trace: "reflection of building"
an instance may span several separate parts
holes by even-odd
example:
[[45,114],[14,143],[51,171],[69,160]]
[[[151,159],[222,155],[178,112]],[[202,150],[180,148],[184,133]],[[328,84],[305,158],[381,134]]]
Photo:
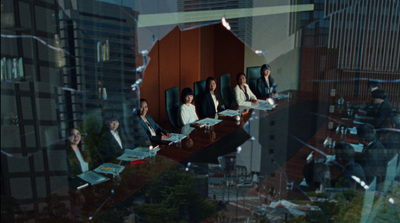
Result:
[[64,144],[64,140],[59,138],[56,108],[53,91],[53,86],[59,86],[61,81],[59,67],[59,55],[57,37],[58,28],[57,15],[58,8],[55,1],[40,2],[34,1],[2,1],[1,58],[22,58],[19,72],[11,71],[15,74],[23,72],[15,78],[3,78],[1,84],[1,192],[2,196],[9,196],[14,198],[25,213],[37,216],[47,204],[45,199],[52,193],[57,192],[68,207],[69,201],[67,190],[68,182],[66,172],[66,163],[65,150],[59,146]]
[[[324,2],[324,7],[318,2],[315,12],[303,12],[302,21],[306,26],[303,31],[302,35],[301,89],[310,89],[311,84],[313,90],[327,95],[330,88],[336,88],[341,95],[365,98],[369,96],[365,80],[371,78],[389,81],[381,84],[383,88],[389,90],[388,95],[395,107],[399,97],[398,84],[390,81],[398,79],[399,71],[399,44],[400,34],[398,29],[400,16],[398,12],[398,2],[388,0],[380,1],[367,0],[361,1],[328,1]],[[328,83],[310,82],[310,80],[333,80]]]
[[[95,1],[16,1],[2,2],[1,41],[1,57],[14,62],[14,58],[22,58],[22,64],[7,66],[12,70],[6,74],[21,74],[12,69],[23,67],[23,76],[1,79],[1,190],[2,196],[13,197],[25,213],[33,214],[29,218],[40,220],[39,213],[43,213],[47,197],[54,193],[60,196],[60,201],[66,204],[66,210],[71,208],[68,190],[66,155],[64,147],[68,129],[74,126],[79,127],[86,116],[93,111],[100,119],[112,113],[125,118],[120,120],[127,127],[133,125],[127,121],[135,104],[135,95],[131,93],[130,86],[135,80],[135,33],[134,14],[132,9]],[[99,85],[100,81],[102,86],[101,99],[99,99]],[[133,132],[135,128],[126,128]]]
[[79,124],[87,115],[92,114],[105,118],[114,114],[121,118],[120,123],[125,127],[125,131],[129,134],[133,132],[133,126],[129,121],[133,109],[136,104],[135,96],[130,87],[136,80],[135,69],[135,49],[136,45],[135,34],[135,15],[131,8],[95,1],[65,1],[62,6],[63,10],[60,14],[60,37],[64,49],[73,54],[65,60],[67,64],[63,71],[64,87],[72,88],[78,90],[77,92],[59,91],[58,93],[62,95],[60,103],[71,100],[70,107],[62,108],[66,113],[59,113],[63,128]]

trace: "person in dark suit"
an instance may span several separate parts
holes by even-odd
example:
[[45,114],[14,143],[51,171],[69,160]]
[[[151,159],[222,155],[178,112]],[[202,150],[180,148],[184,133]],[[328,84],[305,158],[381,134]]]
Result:
[[386,162],[387,152],[385,148],[377,139],[376,130],[372,125],[367,123],[368,124],[363,124],[357,127],[357,135],[359,143],[363,144],[364,146],[363,152],[357,161],[361,164],[365,172],[366,176],[367,183],[371,183],[371,182],[376,175],[378,183],[384,180],[386,167]]
[[70,135],[68,139],[67,144],[69,144],[67,151],[67,158],[68,172],[68,176],[73,179],[76,175],[89,171],[89,164],[91,159],[90,155],[86,150],[82,150],[82,146],[81,141],[82,137],[80,132],[77,128],[72,128],[70,131]]
[[[362,181],[366,182],[365,173],[362,166],[354,161],[355,156],[355,152],[353,147],[347,143],[343,142],[339,142],[341,143],[336,144],[335,148],[337,156],[336,159],[338,163],[342,165],[342,173],[332,182],[333,186],[347,187],[353,189],[355,189],[358,184]],[[351,176],[357,176],[360,180],[360,182],[356,182]]]
[[122,131],[118,130],[119,126],[119,121],[117,117],[112,117],[106,120],[106,124],[108,128],[103,132],[101,136],[102,140],[101,149],[102,147],[101,154],[104,160],[104,162],[108,162],[113,160],[117,157],[123,154],[125,147],[126,138]]
[[379,135],[379,140],[384,146],[387,150],[388,154],[388,159],[391,159],[396,153],[400,153],[400,114],[397,114],[393,113],[390,118],[389,124],[388,125]]
[[258,99],[259,98],[274,97],[278,96],[278,94],[276,90],[276,86],[277,86],[274,80],[271,76],[271,69],[270,65],[266,64],[265,64],[261,66],[260,72],[261,76],[257,81],[257,88],[255,93]]
[[214,115],[219,112],[223,110],[222,101],[220,97],[220,96],[216,90],[217,86],[215,77],[208,77],[206,80],[206,92],[202,95],[201,100],[201,105],[199,109],[199,113],[200,118],[203,118]]
[[383,128],[387,126],[388,120],[392,112],[392,108],[390,102],[387,98],[386,93],[384,90],[380,89],[372,91],[373,105],[374,107],[369,111],[367,115],[373,118],[371,124],[373,124],[376,129]]
[[167,131],[162,128],[153,120],[151,116],[147,114],[148,112],[148,104],[146,99],[140,99],[140,109],[138,112],[140,125],[141,125],[143,130],[146,132],[148,137],[150,141],[159,143],[166,139],[171,137],[171,134]]

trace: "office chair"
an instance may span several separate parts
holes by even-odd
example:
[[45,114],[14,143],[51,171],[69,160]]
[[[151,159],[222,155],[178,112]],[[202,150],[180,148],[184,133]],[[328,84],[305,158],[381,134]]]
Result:
[[167,115],[169,120],[171,124],[173,129],[176,129],[180,127],[178,120],[178,113],[180,105],[179,95],[179,91],[178,87],[171,87],[173,88],[166,89],[165,92],[165,102]]
[[228,73],[221,76],[220,77],[220,86],[221,96],[225,106],[226,106],[227,109],[231,107],[233,103],[233,98],[234,98],[231,86],[231,83],[230,74]]
[[196,107],[196,109],[198,105],[199,107],[201,103],[201,97],[204,93],[206,88],[206,80],[202,80],[193,83],[194,91],[194,99]]
[[257,94],[257,79],[260,78],[260,72],[261,66],[254,66],[252,67],[247,67],[246,69],[247,79],[247,83],[249,86],[251,90],[254,94]]

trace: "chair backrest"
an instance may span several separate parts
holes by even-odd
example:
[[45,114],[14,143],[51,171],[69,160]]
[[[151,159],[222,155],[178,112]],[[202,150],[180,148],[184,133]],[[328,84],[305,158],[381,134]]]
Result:
[[196,107],[196,108],[201,105],[200,104],[201,97],[206,90],[206,80],[202,80],[193,83],[194,91],[194,99]]
[[256,93],[256,87],[257,79],[260,78],[260,72],[261,66],[255,66],[251,67],[247,67],[246,69],[247,79],[247,83],[249,86],[251,90],[255,95]]
[[230,108],[232,106],[233,102],[233,95],[232,91],[231,84],[230,74],[228,73],[221,76],[220,77],[220,86],[221,96],[223,101],[226,108]]
[[167,115],[169,120],[171,124],[173,129],[180,128],[179,123],[177,119],[180,105],[179,91],[178,87],[171,87],[173,88],[166,89],[165,92],[165,102]]

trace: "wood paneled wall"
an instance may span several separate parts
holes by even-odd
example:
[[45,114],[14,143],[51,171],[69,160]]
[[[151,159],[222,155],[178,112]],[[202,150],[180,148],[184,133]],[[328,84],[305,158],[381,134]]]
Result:
[[146,98],[149,104],[149,113],[153,118],[157,122],[163,127],[169,129],[171,128],[165,110],[165,90],[178,85],[180,91],[186,87],[192,88],[195,81],[203,80],[210,76],[217,78],[219,85],[219,77],[224,74],[231,73],[232,87],[234,87],[236,74],[244,70],[244,44],[234,36],[231,32],[226,30],[221,24],[211,26],[207,26],[185,31],[181,31],[178,27],[174,28],[171,32],[162,39],[156,43],[149,53],[150,61],[144,72],[141,88],[141,98]]

